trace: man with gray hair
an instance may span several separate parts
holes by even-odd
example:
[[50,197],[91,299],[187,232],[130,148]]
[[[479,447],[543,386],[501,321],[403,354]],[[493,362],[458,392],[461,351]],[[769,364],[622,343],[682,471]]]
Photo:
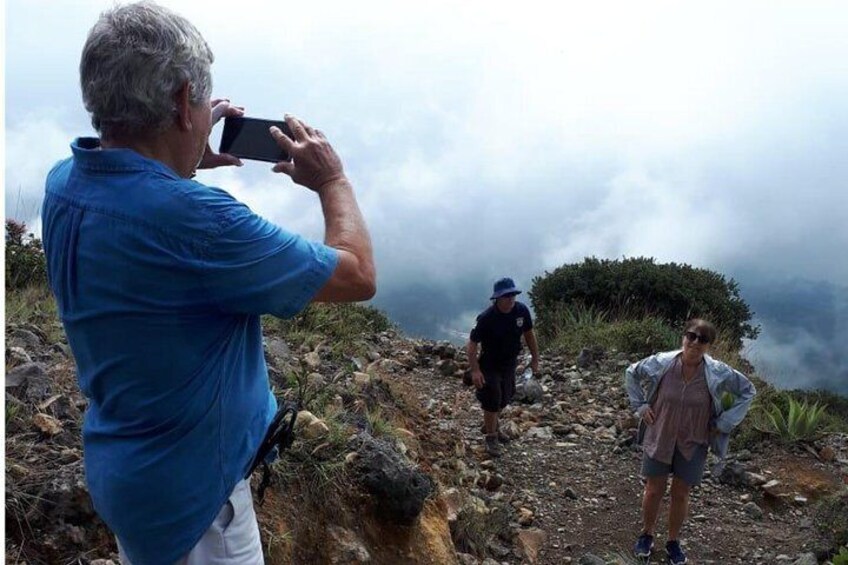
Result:
[[274,127],[269,133],[294,160],[273,167],[318,194],[325,222],[324,243],[309,241],[261,218],[225,191],[191,180],[197,169],[242,164],[235,156],[214,154],[207,139],[216,120],[244,113],[226,100],[210,100],[212,52],[191,22],[155,4],[144,2],[115,8],[102,14],[87,38],[79,67],[83,99],[99,138],[77,138],[71,145],[72,157],[57,164],[48,175],[42,212],[44,245],[50,282],[76,363],[80,388],[89,400],[83,428],[86,478],[95,508],[116,535],[123,563],[251,564],[264,562],[247,473],[277,409],[264,362],[260,314],[291,317],[312,301],[341,302],[367,300],[375,294],[376,280],[370,237],[340,159],[323,134],[290,115],[286,116],[292,139]]

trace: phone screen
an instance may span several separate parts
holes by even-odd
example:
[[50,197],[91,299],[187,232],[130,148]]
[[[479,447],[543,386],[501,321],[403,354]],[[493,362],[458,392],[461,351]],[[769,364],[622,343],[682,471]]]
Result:
[[277,121],[243,117],[226,117],[219,150],[220,153],[228,153],[240,158],[270,162],[290,161],[291,157],[279,146],[269,132],[271,126],[278,126],[284,134],[293,139],[292,133],[284,121]]

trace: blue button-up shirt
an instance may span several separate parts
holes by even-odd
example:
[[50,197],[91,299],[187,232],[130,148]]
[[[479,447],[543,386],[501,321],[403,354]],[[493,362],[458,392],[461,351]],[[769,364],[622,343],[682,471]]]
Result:
[[261,218],[225,191],[179,177],[168,167],[128,149],[101,149],[96,139],[80,138],[72,144],[73,157],[57,164],[48,175],[42,217],[49,279],[76,363],[81,390],[90,401],[83,428],[86,478],[95,508],[119,539],[134,564],[172,563],[185,555],[207,530],[237,482],[242,479],[276,409],[264,359],[259,315],[267,313],[288,318],[302,309],[330,277],[339,259],[335,250],[287,232]]

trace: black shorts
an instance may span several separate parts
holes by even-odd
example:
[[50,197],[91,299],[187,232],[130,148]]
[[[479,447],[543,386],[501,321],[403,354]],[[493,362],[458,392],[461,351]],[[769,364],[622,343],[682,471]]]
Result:
[[516,363],[504,368],[480,368],[483,373],[485,382],[483,388],[476,390],[476,396],[485,412],[498,412],[507,406],[514,397],[516,385],[515,379]]

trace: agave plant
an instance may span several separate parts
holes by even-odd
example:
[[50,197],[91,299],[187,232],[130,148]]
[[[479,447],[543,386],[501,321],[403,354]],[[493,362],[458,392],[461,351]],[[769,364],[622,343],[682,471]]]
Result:
[[822,419],[826,406],[815,403],[810,405],[805,401],[801,403],[790,397],[788,401],[788,409],[785,413],[778,404],[772,403],[766,414],[772,433],[776,433],[781,439],[791,442],[795,442],[813,439],[818,433],[822,423]]

